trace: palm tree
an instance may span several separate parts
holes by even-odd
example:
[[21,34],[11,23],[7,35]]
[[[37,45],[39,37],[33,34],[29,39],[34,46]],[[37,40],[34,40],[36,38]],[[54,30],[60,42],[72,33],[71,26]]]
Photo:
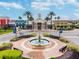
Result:
[[57,17],[53,18],[56,19],[57,19]]
[[60,19],[60,16],[56,16],[58,17],[55,17],[55,19]]
[[60,16],[58,16],[57,19],[60,19]]
[[51,25],[51,30],[52,28],[52,16],[53,16],[57,15],[53,12],[50,12],[49,15],[50,15]]
[[31,12],[27,11],[22,15],[26,16],[27,14],[28,21],[31,14]]
[[33,15],[30,15],[29,20],[30,21],[34,20],[35,19],[31,16]]
[[53,16],[57,15],[53,12],[51,12],[49,13],[50,17],[51,21],[52,20],[52,16]]
[[49,19],[48,15],[45,19],[46,20],[45,25],[45,29],[47,29],[47,22]]
[[18,19],[22,19],[22,17],[20,16],[18,16]]
[[47,22],[49,19],[48,15],[45,19]]

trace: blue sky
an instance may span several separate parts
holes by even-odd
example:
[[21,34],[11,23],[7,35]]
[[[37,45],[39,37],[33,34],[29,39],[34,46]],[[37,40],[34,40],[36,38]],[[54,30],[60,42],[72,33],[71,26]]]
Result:
[[23,13],[26,11],[30,11],[35,19],[36,18],[37,18],[38,13],[41,13],[42,14],[42,18],[45,18],[50,11],[52,11],[57,15],[55,16],[59,16],[63,19],[79,19],[79,0],[0,0],[0,16],[7,16],[13,18],[13,19],[17,19],[18,16],[22,16],[25,20],[27,18],[23,16]]

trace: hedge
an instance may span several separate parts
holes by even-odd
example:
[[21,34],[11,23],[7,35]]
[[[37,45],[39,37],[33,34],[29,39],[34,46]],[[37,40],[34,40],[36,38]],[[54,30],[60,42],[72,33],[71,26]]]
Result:
[[44,38],[45,37],[48,37],[50,34],[47,32],[43,33]]
[[0,54],[0,59],[4,59],[3,58]]
[[14,45],[11,43],[2,43],[0,46],[0,52],[1,50],[12,49],[10,48]]
[[12,43],[2,43],[3,46],[9,47],[13,45]]
[[67,45],[69,50],[72,50],[79,53],[79,46],[73,43],[68,43]]
[[59,41],[60,39],[60,41],[65,43],[69,43],[70,42],[66,39],[62,37],[60,37]]
[[32,31],[29,35],[33,36],[33,37],[37,36],[37,34],[33,32]]
[[2,58],[3,59],[22,59],[22,52],[17,50],[3,50],[5,51],[1,51],[0,54],[0,59]]
[[12,43],[2,43],[0,46],[1,47],[9,47],[13,45]]

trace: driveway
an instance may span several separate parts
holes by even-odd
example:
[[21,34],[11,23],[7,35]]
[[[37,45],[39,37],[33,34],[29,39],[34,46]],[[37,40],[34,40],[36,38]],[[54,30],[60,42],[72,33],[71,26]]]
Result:
[[[75,30],[71,31],[63,31],[63,34],[62,32],[61,36],[66,38],[72,42],[78,45],[79,45],[79,30]],[[9,42],[11,38],[15,37],[15,34],[14,33],[10,33],[8,34],[0,35],[0,42]],[[57,31],[51,31],[53,32],[49,32],[54,35],[59,36],[59,32]],[[29,33],[29,31],[23,30],[25,31],[21,31],[22,35],[25,35]],[[19,34],[18,35],[19,37]]]
[[[8,33],[10,34],[6,34],[0,35],[0,43],[3,42],[8,42],[13,38],[14,38],[16,34],[12,33]],[[21,35],[26,35],[30,32],[26,31],[21,31],[21,33],[20,31]],[[20,36],[19,32],[17,35],[18,36]]]
[[16,35],[12,33],[10,33],[8,34],[0,35],[0,42],[9,42],[11,38],[12,38]]
[[[78,45],[79,45],[79,30],[75,30],[71,31],[62,31],[64,32],[60,35],[65,38],[66,38],[70,41]],[[55,31],[50,34],[52,34],[58,36],[59,36],[59,32],[57,31]]]

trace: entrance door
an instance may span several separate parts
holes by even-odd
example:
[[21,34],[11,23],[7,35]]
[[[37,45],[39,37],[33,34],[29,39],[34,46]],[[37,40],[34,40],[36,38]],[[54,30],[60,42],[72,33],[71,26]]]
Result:
[[38,29],[39,30],[41,30],[42,23],[37,23]]

